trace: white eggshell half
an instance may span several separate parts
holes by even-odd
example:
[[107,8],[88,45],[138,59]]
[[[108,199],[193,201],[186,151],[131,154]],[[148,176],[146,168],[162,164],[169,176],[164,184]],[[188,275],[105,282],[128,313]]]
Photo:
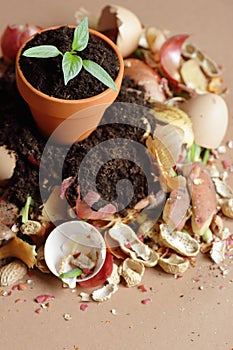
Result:
[[123,57],[126,57],[133,53],[138,46],[138,45],[142,30],[142,26],[140,21],[134,13],[127,9],[123,7],[116,5],[108,5],[103,9],[99,19],[98,30],[102,32],[106,31],[111,30],[117,27],[118,29],[118,34],[117,38],[116,43]]
[[0,170],[0,183],[2,183],[10,179],[13,174],[16,163],[16,154],[13,152],[9,152],[5,146],[1,146],[0,149],[0,165],[1,163]]
[[193,125],[194,137],[195,143],[201,146],[206,148],[213,149],[219,147],[224,138],[225,134],[227,130],[228,122],[228,109],[226,103],[222,97],[218,95],[211,93],[207,93],[205,94],[197,95],[192,98],[183,104],[181,107],[190,117]]
[[61,262],[63,258],[76,251],[80,251],[87,254],[91,249],[96,249],[98,252],[98,260],[93,273],[89,275],[84,278],[77,278],[76,281],[78,282],[87,280],[91,278],[97,274],[103,266],[106,256],[106,245],[104,240],[100,232],[93,226],[88,223],[82,221],[74,220],[65,222],[57,226],[49,235],[45,243],[44,252],[45,260],[47,265],[49,269],[54,275],[59,276],[59,271]]

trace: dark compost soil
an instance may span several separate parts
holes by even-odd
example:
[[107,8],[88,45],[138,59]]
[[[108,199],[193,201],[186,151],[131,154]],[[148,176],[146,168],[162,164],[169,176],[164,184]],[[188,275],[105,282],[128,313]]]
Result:
[[[39,208],[42,203],[39,187],[39,165],[46,141],[37,131],[28,108],[19,95],[15,83],[14,66],[9,66],[6,72],[0,79],[0,145],[6,145],[9,150],[14,150],[17,155],[17,161],[13,176],[10,180],[6,194],[6,198],[20,208],[24,206],[27,196],[30,195],[35,199],[34,212],[39,212]],[[63,165],[60,155],[64,153],[63,146],[52,143],[47,149],[46,160],[43,183],[43,198],[49,195],[52,187],[57,184],[61,185],[56,169],[63,168],[63,178],[73,177],[73,184],[67,189],[67,196],[72,206],[74,205],[77,197],[77,187],[79,183],[77,173],[80,165],[86,154],[94,147],[105,140],[121,138],[143,143],[142,138],[145,132],[145,128],[140,120],[144,115],[150,123],[153,131],[155,127],[155,121],[149,113],[144,114],[146,104],[144,90],[126,77],[123,82],[117,102],[128,102],[124,108],[124,114],[117,103],[113,104],[103,117],[107,124],[102,123],[86,140],[72,145],[67,154]],[[138,154],[137,146],[127,158],[128,150],[127,146],[122,150],[123,145],[116,143],[115,148],[107,149],[113,157],[100,167],[96,176],[96,187],[102,200],[114,201],[117,195],[116,190],[116,185],[119,180],[128,179],[131,183],[134,190],[134,194],[127,207],[131,207],[148,194],[148,186],[154,186],[154,192],[158,191],[159,184],[154,182],[153,172],[158,172],[153,167],[144,147],[143,154]],[[93,189],[92,176],[96,163],[102,159],[106,159],[102,151],[96,153],[95,158],[88,161],[87,171],[82,181],[82,189],[86,194],[89,189]],[[118,200],[118,210],[121,211],[127,199],[132,195],[125,189],[118,195],[123,204]],[[136,164],[139,156],[143,161],[146,167],[152,170],[145,175],[142,168]],[[123,159],[118,156],[119,151],[124,155]],[[124,123],[116,122],[122,120],[124,119]]]
[[[81,69],[80,73],[65,86],[62,69],[62,56],[60,55],[53,58],[28,58],[21,55],[20,62],[21,68],[27,80],[38,90],[50,96],[65,99],[80,99],[90,97],[98,94],[106,90],[106,86],[101,82],[83,69]],[[83,51],[78,52],[78,55],[83,59],[88,59],[94,61],[107,71],[114,81],[116,79],[119,69],[119,62],[117,56],[110,46],[101,40],[90,34],[88,45]],[[25,46],[25,50],[38,45],[54,45],[63,53],[71,50],[71,45],[73,38],[74,29],[64,26],[57,29],[43,32],[38,34]]]

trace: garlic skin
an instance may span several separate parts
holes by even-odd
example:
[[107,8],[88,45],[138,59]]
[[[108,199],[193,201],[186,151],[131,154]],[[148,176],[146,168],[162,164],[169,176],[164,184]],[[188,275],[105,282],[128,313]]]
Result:
[[142,30],[142,26],[140,21],[136,15],[129,10],[123,7],[116,5],[109,5],[104,7],[99,18],[98,27],[98,31],[105,33],[113,33],[117,30],[116,44],[124,58],[130,55],[137,49]]

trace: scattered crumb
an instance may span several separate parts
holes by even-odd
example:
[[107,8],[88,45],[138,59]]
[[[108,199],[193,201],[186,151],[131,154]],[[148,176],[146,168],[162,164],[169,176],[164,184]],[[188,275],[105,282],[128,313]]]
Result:
[[38,314],[42,312],[42,308],[40,308],[42,307],[38,308],[35,310],[35,314],[36,313]]
[[17,290],[22,291],[27,289],[27,284],[23,283],[19,283],[19,284],[12,286],[12,290],[14,291]]
[[140,284],[137,288],[141,291],[143,292],[147,292],[148,290],[143,284],[141,286]]
[[19,303],[26,302],[26,299],[18,298],[16,300],[15,298],[15,303]]
[[70,313],[67,313],[63,314],[63,316],[64,320],[69,321],[73,318],[72,317]]
[[112,309],[111,311],[112,315],[115,315],[113,316],[118,315],[118,313],[116,309]]
[[25,282],[29,285],[31,285],[33,282],[33,280],[31,279],[29,279]]
[[53,295],[45,294],[44,295],[40,295],[35,298],[35,301],[38,303],[42,303],[47,302],[54,299],[55,297]]
[[82,292],[78,295],[80,296],[82,301],[84,302],[88,302],[92,300],[92,299],[90,295],[90,294],[83,292]]

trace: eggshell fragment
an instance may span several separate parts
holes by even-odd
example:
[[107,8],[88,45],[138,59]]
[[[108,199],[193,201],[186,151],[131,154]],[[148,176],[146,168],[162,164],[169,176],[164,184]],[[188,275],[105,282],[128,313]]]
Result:
[[116,45],[117,45],[123,57],[127,57],[134,52],[138,46],[138,44],[142,29],[141,23],[137,16],[126,8],[116,5],[108,5],[103,9],[99,19],[98,27],[98,31],[105,33],[109,33],[113,32],[113,36],[116,30],[118,30],[116,41]]
[[204,94],[195,96],[183,104],[181,107],[191,118],[194,134],[194,139],[195,143],[203,147],[210,149],[216,148],[220,145],[224,138],[227,129],[228,123],[228,109],[226,104],[224,100],[221,96],[211,93]]
[[0,172],[0,184],[3,184],[12,177],[16,163],[16,154],[13,152],[8,150],[5,146],[1,146],[0,149],[0,165],[1,163]]

